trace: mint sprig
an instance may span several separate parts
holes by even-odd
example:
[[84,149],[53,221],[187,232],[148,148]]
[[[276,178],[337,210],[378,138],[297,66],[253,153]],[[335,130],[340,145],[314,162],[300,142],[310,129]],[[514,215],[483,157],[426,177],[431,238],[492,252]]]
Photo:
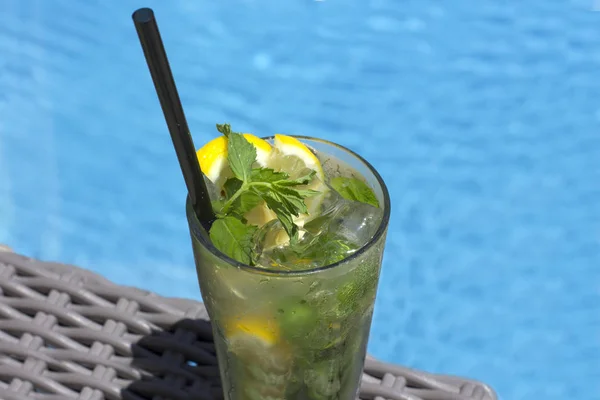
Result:
[[297,179],[290,179],[289,174],[268,168],[256,167],[256,149],[243,135],[232,131],[229,124],[217,124],[217,130],[228,138],[227,159],[234,176],[224,183],[225,198],[213,203],[218,218],[212,226],[209,233],[211,240],[215,246],[226,255],[246,264],[254,264],[256,260],[253,240],[258,227],[245,223],[244,214],[263,202],[274,212],[293,243],[298,240],[298,228],[293,221],[293,218],[308,212],[304,199],[320,192],[301,187],[310,183],[317,172],[313,171]]

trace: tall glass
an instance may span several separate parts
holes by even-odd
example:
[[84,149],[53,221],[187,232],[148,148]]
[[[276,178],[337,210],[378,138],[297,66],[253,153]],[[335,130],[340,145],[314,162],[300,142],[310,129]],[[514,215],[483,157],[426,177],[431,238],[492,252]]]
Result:
[[373,189],[383,210],[383,215],[371,239],[346,259],[325,267],[299,271],[284,271],[271,269],[267,266],[251,266],[240,263],[228,257],[215,248],[198,222],[188,202],[187,214],[201,293],[212,323],[225,400],[305,400],[354,400],[360,384],[390,213],[390,203],[388,191],[380,175],[370,164],[358,155],[339,145],[319,139],[296,136],[314,150],[327,170],[327,163],[344,164],[364,177]]

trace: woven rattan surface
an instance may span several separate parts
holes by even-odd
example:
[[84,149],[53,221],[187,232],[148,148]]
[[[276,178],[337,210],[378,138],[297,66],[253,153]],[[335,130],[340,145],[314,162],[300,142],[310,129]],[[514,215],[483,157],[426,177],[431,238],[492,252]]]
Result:
[[[0,400],[51,400],[78,399],[82,400],[123,399],[136,400],[155,399],[222,399],[222,394],[210,324],[203,304],[192,300],[167,298],[135,288],[120,286],[86,270],[63,264],[41,262],[12,253],[0,251]],[[360,392],[361,399],[392,400],[495,400],[496,396],[489,387],[481,383],[461,378],[431,374],[381,362],[368,356]]]

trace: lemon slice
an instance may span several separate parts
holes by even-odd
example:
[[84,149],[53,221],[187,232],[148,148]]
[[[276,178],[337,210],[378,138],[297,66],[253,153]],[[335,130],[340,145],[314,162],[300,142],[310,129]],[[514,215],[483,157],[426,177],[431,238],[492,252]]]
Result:
[[312,151],[304,144],[294,137],[280,134],[276,134],[274,137],[273,151],[269,163],[269,167],[286,172],[293,178],[297,178],[308,169],[316,170],[316,177],[323,181],[325,177],[320,161]]
[[319,208],[328,189],[325,183],[325,175],[320,161],[314,153],[304,144],[294,137],[278,134],[276,134],[274,138],[273,150],[268,165],[275,170],[287,172],[293,180],[307,173],[307,169],[316,171],[315,177],[305,188],[315,190],[321,193],[305,199],[305,203],[309,214],[303,214],[293,219],[297,225],[302,226],[318,213]]
[[272,347],[279,341],[279,329],[276,323],[272,319],[268,319],[257,317],[243,317],[241,318],[236,318],[225,324],[225,336],[227,340],[233,343],[241,342],[254,342],[265,347]]
[[[305,175],[312,169],[316,172],[315,176],[311,182],[305,188],[315,190],[319,192],[319,194],[304,199],[308,212],[293,218],[294,223],[301,227],[311,219],[318,215],[319,208],[328,189],[325,183],[325,175],[320,161],[312,151],[304,144],[294,137],[280,134],[275,134],[273,142],[273,146],[267,166],[277,171],[287,172],[291,179],[295,179]],[[264,239],[263,249],[268,250],[285,244],[289,242],[289,237],[282,227],[268,231]],[[264,224],[277,217],[264,204],[263,206],[267,211],[261,222]],[[305,232],[299,231],[301,239]],[[257,208],[252,212],[258,213]],[[254,220],[260,220],[259,217]]]
[[[228,350],[235,354],[239,359],[243,360],[248,372],[254,377],[260,392],[258,398],[264,398],[283,399],[282,394],[276,395],[277,390],[282,384],[284,389],[288,381],[286,378],[292,365],[292,352],[288,343],[280,333],[280,328],[274,318],[263,315],[246,316],[228,320],[224,327],[224,335],[228,345]],[[269,392],[274,396],[268,396]],[[265,385],[268,381],[269,385]]]

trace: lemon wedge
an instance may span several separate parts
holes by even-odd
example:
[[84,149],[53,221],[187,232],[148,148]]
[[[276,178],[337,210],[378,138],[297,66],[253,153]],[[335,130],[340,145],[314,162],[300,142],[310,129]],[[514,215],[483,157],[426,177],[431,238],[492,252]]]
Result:
[[328,189],[325,183],[325,175],[320,161],[314,153],[304,144],[294,137],[280,134],[276,134],[274,138],[273,148],[268,165],[275,170],[287,172],[293,180],[303,175],[309,170],[314,170],[316,173],[312,181],[308,184],[306,188],[318,191],[319,194],[305,199],[305,203],[307,207],[308,213],[294,218],[294,222],[301,227],[319,212],[319,208]]
[[269,164],[271,168],[280,170],[288,173],[293,178],[299,177],[306,169],[315,170],[317,178],[324,182],[325,176],[320,161],[312,151],[304,144],[294,137],[280,134],[275,134],[274,139],[273,150]]

